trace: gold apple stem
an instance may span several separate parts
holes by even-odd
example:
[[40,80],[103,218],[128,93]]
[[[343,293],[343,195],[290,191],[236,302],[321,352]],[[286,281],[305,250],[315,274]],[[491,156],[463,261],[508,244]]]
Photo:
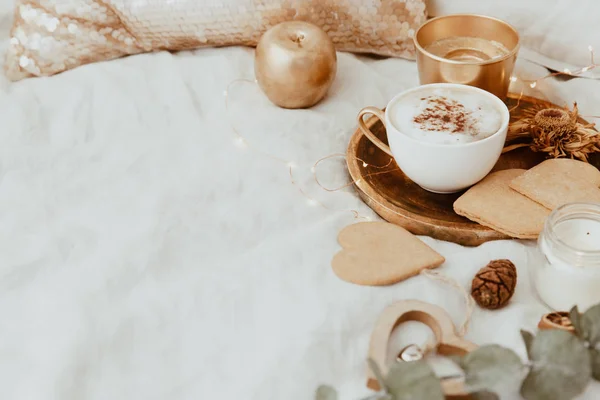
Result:
[[291,40],[297,44],[298,44],[299,47],[302,47],[302,41],[303,41],[305,37],[303,33],[299,33],[301,34],[294,34],[291,38]]

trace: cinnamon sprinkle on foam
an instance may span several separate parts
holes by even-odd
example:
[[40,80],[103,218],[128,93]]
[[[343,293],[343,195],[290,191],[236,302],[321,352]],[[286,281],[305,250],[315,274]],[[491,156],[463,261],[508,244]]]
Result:
[[420,129],[430,131],[448,132],[453,134],[466,133],[476,137],[479,133],[476,127],[476,120],[468,109],[458,101],[442,96],[431,95],[420,99],[427,102],[426,106],[419,114],[414,117],[413,122],[419,125]]

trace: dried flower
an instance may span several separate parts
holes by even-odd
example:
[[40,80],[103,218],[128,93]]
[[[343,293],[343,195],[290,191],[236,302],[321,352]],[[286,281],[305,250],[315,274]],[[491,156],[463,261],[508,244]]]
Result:
[[578,112],[577,103],[575,103],[572,111],[567,108],[543,108],[539,106],[528,109],[523,112],[523,118],[510,124],[507,140],[508,142],[518,139],[526,138],[528,142],[510,145],[504,148],[504,153],[520,147],[530,147],[532,151],[548,153],[552,157],[557,158],[566,157],[588,162],[588,157],[591,153],[600,152],[600,133],[593,129],[594,124],[583,124],[578,121]]

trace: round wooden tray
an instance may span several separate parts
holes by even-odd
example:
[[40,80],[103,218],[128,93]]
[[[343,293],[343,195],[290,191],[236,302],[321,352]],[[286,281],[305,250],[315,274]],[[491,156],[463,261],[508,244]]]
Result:
[[[491,229],[476,223],[456,214],[453,210],[453,203],[463,193],[447,194],[437,194],[426,191],[405,176],[390,157],[375,146],[357,129],[351,138],[347,153],[347,163],[350,174],[361,198],[378,214],[387,221],[402,226],[414,234],[427,236],[468,246],[475,246],[491,240],[508,239],[508,237]],[[515,168],[529,169],[543,161],[545,156],[541,153],[536,153],[525,147],[502,154],[493,171]],[[549,102],[531,97],[523,96],[519,102],[519,106],[511,112],[511,120],[518,119],[525,109],[536,106],[559,107]],[[377,118],[370,118],[367,123],[373,133],[387,144],[385,128]],[[512,109],[517,104],[518,94],[509,94],[506,104]],[[590,162],[600,169],[600,157],[594,157]]]

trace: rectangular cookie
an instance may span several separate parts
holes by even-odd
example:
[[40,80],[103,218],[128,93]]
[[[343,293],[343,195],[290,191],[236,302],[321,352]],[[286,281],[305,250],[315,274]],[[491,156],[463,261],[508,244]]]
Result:
[[546,219],[551,211],[513,190],[509,187],[509,183],[526,171],[521,169],[511,169],[492,173],[470,189],[454,202],[454,209],[456,213],[476,222],[512,237],[524,239],[535,239],[542,230]]
[[514,179],[510,184],[511,188],[551,210],[567,203],[576,202],[600,202],[600,171],[592,165],[581,161],[566,159],[551,159],[543,162]]

